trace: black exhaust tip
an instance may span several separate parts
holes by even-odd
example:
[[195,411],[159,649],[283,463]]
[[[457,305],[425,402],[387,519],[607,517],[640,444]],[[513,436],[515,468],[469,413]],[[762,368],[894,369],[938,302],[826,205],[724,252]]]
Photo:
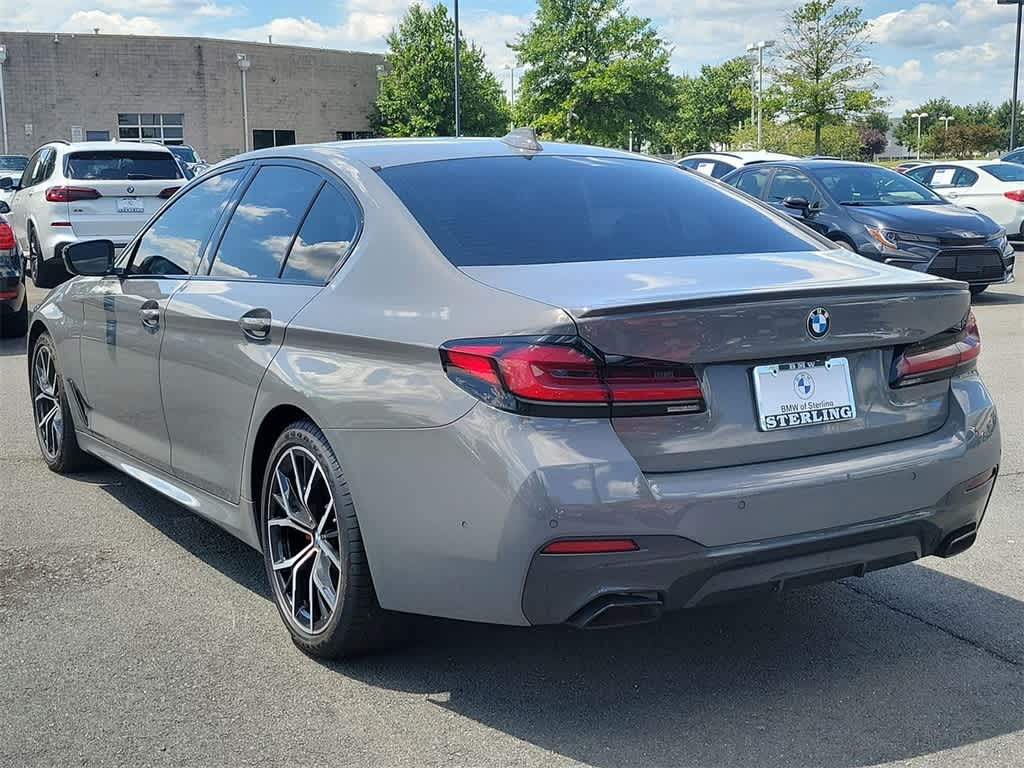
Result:
[[569,619],[567,623],[579,629],[600,629],[629,626],[653,622],[660,618],[664,608],[663,601],[655,594],[612,594],[599,597],[587,604]]
[[977,536],[977,531],[976,524],[972,523],[954,531],[945,538],[936,555],[946,558],[954,556],[963,552],[969,548],[975,543]]

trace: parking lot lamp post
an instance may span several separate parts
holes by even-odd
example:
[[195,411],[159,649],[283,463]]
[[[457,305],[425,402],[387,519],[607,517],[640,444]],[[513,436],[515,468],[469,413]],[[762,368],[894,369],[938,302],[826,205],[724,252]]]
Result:
[[3,67],[7,58],[7,51],[5,45],[0,45],[0,121],[2,125],[3,150],[4,154],[8,154],[8,133],[6,111],[6,101],[3,77]]
[[461,134],[460,97],[460,37],[459,14],[459,5],[458,0],[454,0],[454,30],[455,34],[454,49],[454,60],[455,72],[454,95],[455,123],[455,137],[458,138]]
[[916,158],[919,160],[921,156],[921,145],[922,123],[922,118],[928,117],[928,113],[922,113],[912,113],[909,117],[917,119],[917,139]]
[[748,44],[747,49],[748,52],[756,51],[758,58],[758,77],[757,100],[757,147],[760,151],[763,147],[762,114],[762,102],[764,71],[764,50],[775,45],[775,40],[762,40],[755,43]]
[[1010,131],[1009,140],[1009,149],[1013,150],[1016,146],[1016,135],[1018,92],[1022,15],[1024,0],[997,0],[997,4],[1017,5],[1017,13],[1013,78]]
[[241,81],[242,112],[243,124],[243,151],[249,151],[250,146],[249,137],[247,99],[247,85],[246,78],[247,72],[251,65],[251,62],[246,54],[237,52],[236,57],[238,67],[240,71]]

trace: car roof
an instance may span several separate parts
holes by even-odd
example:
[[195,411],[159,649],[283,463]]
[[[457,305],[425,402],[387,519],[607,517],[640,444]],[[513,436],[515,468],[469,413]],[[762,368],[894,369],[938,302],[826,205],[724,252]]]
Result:
[[279,157],[324,161],[325,157],[359,162],[373,168],[381,168],[446,160],[524,155],[553,156],[610,157],[653,162],[665,162],[657,158],[625,151],[586,145],[541,141],[541,151],[533,151],[517,148],[499,138],[413,138],[356,140],[285,146],[258,150],[230,158],[231,162],[242,160]]
[[776,153],[762,150],[760,151],[738,150],[740,151],[715,151],[691,153],[680,159],[698,158],[737,160],[742,163],[765,162],[773,160],[781,160],[795,158],[796,156],[780,153]]
[[53,146],[66,153],[80,151],[145,151],[157,153],[170,153],[165,145],[140,142],[95,141],[70,143],[61,141],[51,141],[42,146]]
[[762,165],[770,167],[775,166],[784,166],[793,167],[806,170],[822,170],[828,168],[837,168],[876,167],[880,168],[883,166],[876,166],[870,163],[821,158],[795,158],[791,160],[780,160],[767,162]]
[[922,166],[938,166],[942,165],[961,166],[971,168],[977,168],[995,164],[1016,165],[1018,164],[1005,162],[999,159],[989,159],[987,160],[940,160],[930,161],[922,164]]

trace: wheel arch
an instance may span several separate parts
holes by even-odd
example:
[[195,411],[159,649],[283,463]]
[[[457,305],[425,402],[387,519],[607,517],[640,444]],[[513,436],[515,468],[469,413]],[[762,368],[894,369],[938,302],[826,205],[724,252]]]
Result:
[[276,405],[265,414],[256,431],[252,444],[251,457],[249,463],[249,482],[245,489],[251,494],[253,522],[262,547],[263,536],[260,521],[260,509],[263,478],[272,448],[277,439],[289,424],[303,420],[308,420],[316,424],[316,420],[309,414],[297,406],[289,404]]

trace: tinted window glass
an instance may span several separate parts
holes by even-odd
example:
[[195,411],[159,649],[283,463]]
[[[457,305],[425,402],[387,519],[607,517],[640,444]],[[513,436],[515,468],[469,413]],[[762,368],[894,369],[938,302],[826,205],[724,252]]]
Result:
[[949,187],[964,187],[973,185],[977,179],[977,174],[970,170],[954,166],[941,166],[939,167],[933,167],[929,185],[936,188]]
[[7,171],[23,171],[27,165],[28,158],[21,156],[0,156],[0,170]]
[[767,196],[767,202],[780,203],[788,197],[801,197],[813,204],[818,201],[818,193],[812,181],[802,173],[791,169],[779,169],[772,179]]
[[279,274],[284,257],[300,222],[322,181],[318,175],[298,168],[281,166],[267,166],[261,168],[243,196],[233,214],[222,239],[210,274],[216,276],[242,278],[276,278]]
[[282,278],[289,280],[324,282],[336,264],[348,250],[359,228],[360,214],[355,201],[347,194],[343,195],[329,185],[322,189],[303,224],[288,256]]
[[66,162],[66,172],[69,178],[87,180],[123,180],[174,179],[181,178],[177,164],[169,152],[156,152],[117,150],[119,151],[98,151],[78,152],[68,155]]
[[449,261],[461,266],[616,260],[715,254],[801,250],[819,247],[776,216],[695,175],[668,164],[621,158],[594,157],[538,156],[461,159],[384,168],[381,174]]
[[1019,163],[1024,163],[1024,151],[1019,151],[1006,155],[1003,159],[1004,162]]
[[771,169],[761,169],[759,170],[749,171],[741,174],[735,184],[736,187],[750,195],[761,198],[763,195],[767,181],[771,174]]
[[944,200],[927,188],[905,175],[882,167],[866,165],[837,166],[816,169],[815,175],[839,204],[851,206],[863,206],[945,204]]
[[905,173],[906,176],[918,182],[926,185],[930,183],[933,172],[933,169],[929,167],[913,168]]
[[987,165],[980,167],[985,171],[1001,181],[1012,181],[1010,182],[1024,181],[1024,166],[1007,163],[995,164]]
[[168,148],[177,158],[186,163],[196,163],[200,161],[192,147],[186,146],[172,146]]
[[42,149],[32,156],[22,175],[20,186],[24,188],[33,185],[42,155]]
[[244,174],[244,169],[235,169],[206,179],[181,196],[163,211],[143,236],[128,271],[132,274],[170,275],[185,275],[193,272],[201,256],[200,251],[229,200],[232,191]]
[[735,169],[731,166],[721,162],[716,162],[711,174],[713,178],[720,179]]
[[53,150],[44,150],[40,158],[40,164],[37,172],[36,183],[44,181],[51,177],[55,168],[56,158],[56,152]]

